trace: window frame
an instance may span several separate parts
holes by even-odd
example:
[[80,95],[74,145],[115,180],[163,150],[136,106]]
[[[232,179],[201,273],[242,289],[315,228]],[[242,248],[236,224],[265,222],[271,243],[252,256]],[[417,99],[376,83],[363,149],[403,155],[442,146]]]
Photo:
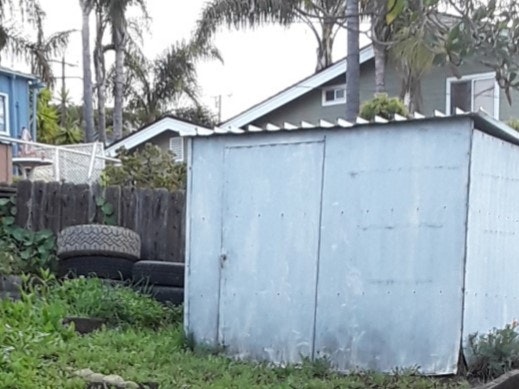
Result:
[[[328,87],[322,88],[322,106],[331,106],[335,105],[344,104],[346,103],[346,84],[336,84],[338,85],[333,85]],[[344,91],[344,97],[339,99],[335,99],[331,101],[327,101],[326,98],[326,93],[331,90],[333,90],[334,92],[334,98],[335,96],[335,91],[341,89],[345,90]]]
[[5,126],[5,131],[0,130],[0,134],[2,135],[11,136],[9,114],[9,95],[5,93],[0,92],[0,97],[3,97],[5,102],[4,106]]
[[449,115],[454,114],[451,110],[451,84],[458,82],[471,81],[471,112],[476,112],[479,108],[474,107],[474,81],[477,81],[493,79],[494,81],[494,110],[493,117],[499,121],[500,101],[500,90],[499,85],[496,79],[496,72],[487,72],[485,73],[477,73],[473,74],[465,75],[459,78],[457,77],[448,77],[446,80],[446,114]]
[[185,147],[184,141],[183,137],[179,136],[169,137],[169,152],[170,150],[173,154],[174,152],[172,146],[172,142],[175,140],[179,139],[181,143],[181,154],[180,156],[175,154],[174,158],[175,162],[180,162],[184,161]]

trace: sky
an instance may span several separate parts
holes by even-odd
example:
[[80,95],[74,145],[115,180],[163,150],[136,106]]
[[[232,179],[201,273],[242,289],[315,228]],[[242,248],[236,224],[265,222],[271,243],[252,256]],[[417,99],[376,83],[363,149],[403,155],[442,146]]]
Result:
[[[201,101],[216,113],[216,96],[222,96],[222,120],[235,115],[314,72],[316,60],[316,41],[310,30],[302,22],[286,28],[278,26],[266,26],[253,30],[230,30],[224,27],[215,35],[215,43],[221,52],[224,62],[208,61],[200,63],[197,67]],[[150,30],[144,38],[143,45],[144,53],[152,59],[178,40],[188,39],[195,26],[196,21],[206,0],[148,0],[148,7],[151,18]],[[66,72],[67,77],[67,86],[76,102],[80,101],[82,92],[81,69],[81,42],[80,38],[81,14],[78,0],[40,0],[43,8],[47,14],[45,29],[47,35],[62,30],[77,29],[72,38],[66,53],[66,61],[78,65],[74,67],[68,65]],[[346,33],[338,33],[334,54],[334,60],[344,57],[346,50]],[[61,66],[56,63],[55,76],[61,76]],[[19,66],[18,64],[5,62],[7,66]],[[91,32],[95,24],[92,18]]]

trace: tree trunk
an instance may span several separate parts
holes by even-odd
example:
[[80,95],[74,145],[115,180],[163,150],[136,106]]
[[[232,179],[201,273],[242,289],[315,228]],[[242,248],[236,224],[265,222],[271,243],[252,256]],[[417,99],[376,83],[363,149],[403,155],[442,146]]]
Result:
[[126,37],[126,32],[122,26],[115,28],[114,38],[115,52],[115,82],[114,101],[113,124],[113,128],[114,140],[116,141],[122,138],[123,134],[123,102],[124,98],[123,94],[124,84],[124,58],[125,54],[124,49]]
[[378,94],[386,92],[385,81],[385,71],[386,55],[385,48],[381,45],[374,43],[373,46],[374,50],[375,68],[375,92]]
[[333,61],[332,62],[333,42],[333,37],[334,32],[333,30],[334,24],[326,21],[321,21],[321,28],[322,34],[319,38],[317,53],[317,59],[316,72],[317,72],[331,65]]
[[359,113],[360,103],[360,61],[359,32],[359,0],[347,0],[346,12],[347,34],[347,60],[346,83],[346,121],[354,122]]
[[94,53],[94,61],[96,81],[98,105],[97,107],[98,121],[97,133],[98,131],[100,141],[106,144],[106,88],[105,81],[106,77],[105,62],[103,47],[103,40],[104,30],[102,9],[99,6],[96,10],[96,23],[97,27],[96,34],[96,41]]
[[91,67],[90,35],[89,17],[92,10],[92,4],[90,0],[80,0],[80,4],[82,9],[82,47],[83,77],[83,111],[85,130],[85,137],[87,142],[95,142],[93,102],[92,76]]

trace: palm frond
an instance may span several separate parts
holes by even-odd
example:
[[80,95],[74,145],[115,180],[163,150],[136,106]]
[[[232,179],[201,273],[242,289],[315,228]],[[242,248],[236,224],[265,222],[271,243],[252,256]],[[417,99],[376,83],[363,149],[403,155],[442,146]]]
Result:
[[236,28],[245,27],[249,27],[253,28],[266,23],[275,23],[287,25],[293,22],[297,17],[295,12],[296,6],[301,5],[305,1],[285,0],[251,0],[247,1],[239,0],[215,0],[205,5],[197,24],[195,34],[196,40],[202,42],[209,42],[219,26],[225,25]]

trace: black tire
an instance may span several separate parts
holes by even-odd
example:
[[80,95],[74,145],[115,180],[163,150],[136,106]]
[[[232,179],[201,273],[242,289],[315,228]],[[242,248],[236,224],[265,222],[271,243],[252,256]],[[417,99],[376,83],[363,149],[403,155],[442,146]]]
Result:
[[102,225],[91,224],[87,225],[81,225],[64,228],[59,234],[57,241],[57,256],[62,259],[73,257],[95,255],[121,257],[136,260],[140,259],[141,245],[141,241],[139,236],[136,232],[122,227]]
[[180,288],[163,286],[153,286],[150,293],[156,300],[162,303],[169,303],[175,305],[181,305],[184,301],[184,288]]
[[71,276],[95,276],[99,278],[114,280],[130,280],[132,275],[133,261],[126,258],[117,257],[95,256],[79,256],[58,261],[58,274],[60,277]]
[[143,282],[152,285],[178,287],[183,288],[184,286],[185,263],[154,261],[139,261],[134,264],[133,271],[133,280],[136,282]]

